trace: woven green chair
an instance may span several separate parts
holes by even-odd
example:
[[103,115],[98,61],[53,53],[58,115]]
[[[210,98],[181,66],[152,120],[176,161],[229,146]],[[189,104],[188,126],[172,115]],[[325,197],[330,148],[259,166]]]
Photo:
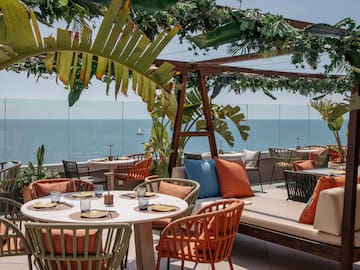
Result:
[[0,257],[15,256],[28,256],[28,263],[29,269],[32,269],[32,265],[31,258],[32,252],[30,246],[30,244],[25,236],[18,226],[11,221],[4,217],[0,217],[0,240],[1,238],[0,247]]
[[10,161],[12,162],[7,162],[3,164],[7,166],[4,168],[0,169],[0,196],[15,199],[16,184],[18,175],[20,172],[21,162],[17,161]]
[[[188,209],[180,216],[186,216],[191,215],[195,205],[200,189],[200,185],[198,182],[191,180],[187,179],[175,178],[159,178],[157,179],[147,180],[144,182],[135,187],[134,190],[135,190],[139,187],[146,187],[147,191],[150,192],[160,192],[160,185],[162,181],[165,182],[179,186],[192,187],[192,190],[183,198],[188,204]],[[160,229],[164,228],[167,224],[162,224],[164,225],[159,228]],[[172,218],[168,218],[168,223],[170,223]]]
[[31,246],[32,252],[36,260],[38,268],[41,270],[87,269],[98,270],[117,269],[121,264],[128,249],[131,232],[131,225],[123,223],[79,223],[75,224],[53,223],[26,223],[25,228]]
[[270,157],[272,159],[273,163],[272,174],[271,173],[270,185],[272,182],[273,178],[275,169],[278,168],[282,169],[282,173],[285,170],[291,170],[293,167],[293,162],[297,160],[302,160],[302,156],[295,150],[290,149],[286,148],[268,148]]

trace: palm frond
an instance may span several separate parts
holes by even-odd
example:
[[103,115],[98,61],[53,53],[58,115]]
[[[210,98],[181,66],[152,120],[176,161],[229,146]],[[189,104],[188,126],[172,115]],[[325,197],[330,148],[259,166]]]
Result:
[[[91,28],[84,25],[80,33],[73,33],[67,30],[58,29],[56,38],[51,36],[42,38],[33,12],[18,1],[0,0],[0,70],[20,61],[36,56],[44,58],[45,65],[49,72],[56,72],[58,79],[74,90],[75,80],[82,80],[85,89],[95,73],[97,78],[105,81],[108,89],[112,81],[115,80],[115,97],[120,92],[126,95],[128,90],[129,79],[132,78],[132,88],[148,105],[150,111],[154,103],[156,89],[161,89],[161,94],[170,96],[163,100],[171,104],[166,107],[170,109],[176,108],[176,98],[171,97],[172,93],[172,79],[174,75],[174,67],[168,63],[164,63],[154,71],[150,67],[163,49],[179,30],[178,25],[166,33],[161,33],[154,41],[150,41],[129,19],[130,1],[112,0],[105,15],[96,37],[93,41]],[[170,111],[169,115],[174,115]]]

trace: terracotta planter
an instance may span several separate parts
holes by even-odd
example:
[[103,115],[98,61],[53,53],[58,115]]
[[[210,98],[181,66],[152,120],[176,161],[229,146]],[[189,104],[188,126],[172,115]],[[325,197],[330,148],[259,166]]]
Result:
[[24,186],[22,189],[22,191],[23,201],[26,202],[32,200],[32,198],[29,186]]

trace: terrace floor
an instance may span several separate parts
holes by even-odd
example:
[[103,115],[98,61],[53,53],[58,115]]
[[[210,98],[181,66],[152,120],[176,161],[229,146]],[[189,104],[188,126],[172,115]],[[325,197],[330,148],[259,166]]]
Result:
[[[309,254],[291,249],[243,235],[237,234],[232,254],[232,259],[235,270],[322,270],[334,270],[339,269],[339,263]],[[0,269],[15,270],[28,269],[27,262],[27,257],[23,256],[7,257],[0,258]],[[127,269],[136,270],[135,251],[133,238],[132,237],[130,245]],[[194,263],[186,262],[184,267],[187,269],[206,270],[211,269],[209,265],[203,264],[194,265]],[[171,260],[170,269],[180,269],[180,262],[175,260]],[[216,269],[229,269],[228,262],[221,262],[216,265]],[[353,265],[353,270],[360,270],[360,262]],[[166,259],[162,259],[161,269],[166,269]],[[158,240],[158,233],[154,233],[154,245],[156,245]],[[268,184],[265,188],[269,188]]]

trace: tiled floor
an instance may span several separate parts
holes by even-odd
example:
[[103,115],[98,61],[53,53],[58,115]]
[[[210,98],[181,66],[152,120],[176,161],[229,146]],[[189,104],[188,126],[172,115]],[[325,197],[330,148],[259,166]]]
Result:
[[[235,270],[334,270],[339,269],[339,264],[333,261],[328,260],[305,253],[286,248],[273,244],[242,235],[238,234],[235,241],[234,245],[232,258]],[[19,257],[8,257],[0,258],[0,269],[5,270],[17,270],[28,269],[27,263],[27,259],[24,255]],[[133,248],[133,243],[131,243],[128,265],[127,269],[135,270],[136,266]],[[209,265],[200,264],[196,266],[192,263],[185,263],[186,269],[206,270],[210,269]],[[216,269],[222,270],[230,268],[227,262],[221,262],[216,265]],[[180,263],[172,259],[170,269],[180,269]],[[166,259],[162,259],[161,269],[166,269]],[[360,264],[355,264],[353,268],[355,270],[360,270]],[[157,239],[156,234],[153,238]]]

